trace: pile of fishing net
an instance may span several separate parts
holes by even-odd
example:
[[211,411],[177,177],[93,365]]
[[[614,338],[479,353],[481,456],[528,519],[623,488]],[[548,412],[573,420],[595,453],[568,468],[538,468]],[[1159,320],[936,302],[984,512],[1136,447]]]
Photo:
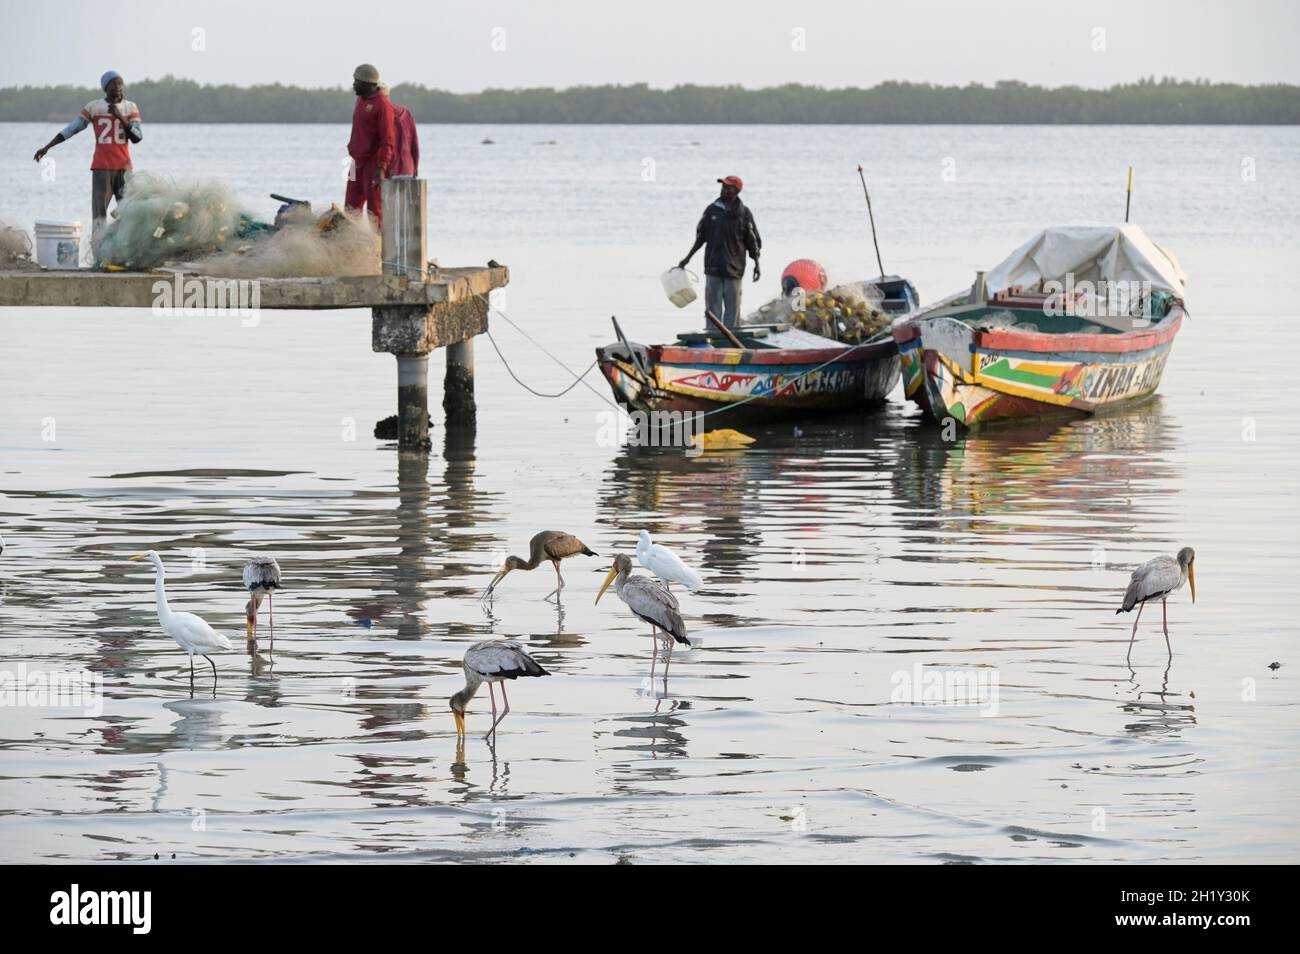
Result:
[[859,343],[882,333],[890,327],[893,319],[882,309],[883,294],[872,283],[859,281],[842,284],[822,292],[811,292],[798,289],[789,297],[782,296],[767,303],[744,321],[748,324],[784,324],[824,337],[847,343]]
[[26,231],[21,228],[9,225],[0,220],[0,267],[11,267],[32,263],[32,241]]
[[238,201],[229,187],[218,180],[173,181],[170,177],[141,172],[131,177],[113,218],[100,237],[96,256],[102,268],[145,271],[167,263],[193,262],[205,274],[238,277],[278,277],[375,274],[380,272],[379,236],[365,218],[348,216],[334,208],[317,219],[306,204],[292,207],[292,214],[279,215],[275,224],[260,221]]
[[883,297],[874,287],[862,282],[839,285],[824,292],[805,293],[803,308],[792,313],[790,321],[791,326],[846,343],[858,343],[874,337],[890,327],[892,319],[880,306]]
[[186,261],[223,250],[235,241],[251,234],[257,226],[253,217],[239,206],[229,188],[219,181],[176,182],[165,176],[141,172],[130,177],[114,217],[104,229],[99,239],[97,256],[101,265],[124,270],[146,270],[170,261]]
[[381,274],[381,243],[379,235],[366,216],[347,213],[334,206],[318,217],[313,214],[310,206],[303,204],[278,217],[276,227],[239,243],[230,251],[196,260],[195,267],[204,274],[225,277],[313,277]]

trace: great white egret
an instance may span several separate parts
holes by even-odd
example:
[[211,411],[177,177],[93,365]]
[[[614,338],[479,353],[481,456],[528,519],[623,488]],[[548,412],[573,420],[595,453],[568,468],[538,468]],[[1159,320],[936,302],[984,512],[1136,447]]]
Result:
[[217,674],[215,664],[207,654],[211,652],[230,650],[232,645],[227,637],[217,632],[207,623],[195,614],[184,612],[173,612],[168,605],[164,586],[165,572],[162,560],[155,551],[150,551],[130,557],[132,561],[147,559],[153,563],[156,572],[155,589],[157,613],[160,625],[164,632],[171,637],[189,657],[191,693],[193,693],[194,678],[193,657],[198,653],[212,665],[215,694]]
[[[492,701],[493,723],[485,737],[495,736],[496,727],[510,711],[505,681],[521,677],[537,677],[550,675],[515,640],[487,640],[472,644],[464,654],[463,665],[466,683],[464,688],[452,696],[449,701],[455,720],[458,737],[465,735],[465,708],[484,681],[488,684]],[[505,709],[498,718],[493,684],[501,684]]]
[[697,572],[687,565],[668,547],[654,543],[648,531],[641,529],[636,550],[637,559],[640,565],[668,584],[676,582],[692,590],[703,588],[703,581]]
[[1116,613],[1131,611],[1135,605],[1139,607],[1133,628],[1128,652],[1130,658],[1138,624],[1145,602],[1159,598],[1163,608],[1163,623],[1168,652],[1172,655],[1167,623],[1167,595],[1180,590],[1189,580],[1193,604],[1196,597],[1194,569],[1195,553],[1192,547],[1182,547],[1175,557],[1159,556],[1148,561],[1133,571],[1121,608]]

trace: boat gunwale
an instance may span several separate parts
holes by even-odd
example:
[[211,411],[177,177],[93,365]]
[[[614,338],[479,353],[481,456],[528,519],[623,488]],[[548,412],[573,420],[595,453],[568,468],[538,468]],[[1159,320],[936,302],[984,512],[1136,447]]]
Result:
[[658,352],[657,358],[652,354],[652,360],[671,365],[692,365],[701,364],[732,368],[749,365],[816,365],[831,361],[856,363],[889,358],[897,354],[897,344],[892,337],[873,342],[864,342],[839,348],[815,348],[803,349],[781,348],[694,348],[677,345],[664,345],[650,346],[650,350]]
[[[871,407],[884,401],[886,395],[858,397],[850,390],[827,394],[784,396],[765,395],[760,397],[744,395],[733,398],[715,394],[699,393],[681,388],[672,381],[662,385],[657,379],[649,383],[641,378],[640,372],[626,360],[602,355],[598,362],[601,374],[611,386],[619,403],[634,408],[638,402],[645,404],[645,393],[653,394],[655,403],[663,402],[670,405],[686,402],[691,408],[658,408],[683,410],[690,413],[746,408],[744,419],[779,417],[805,413],[840,412],[849,413],[859,406]],[[615,369],[621,376],[631,376],[639,386],[637,396],[628,396],[611,375]],[[854,362],[866,368],[868,362]],[[727,369],[744,368],[740,364]],[[663,363],[651,360],[652,366]]]
[[1055,334],[1007,329],[975,330],[974,346],[981,350],[1044,352],[1068,353],[1073,352],[1087,352],[1099,354],[1112,354],[1150,350],[1171,341],[1180,329],[1186,311],[1177,302],[1155,327],[1116,334],[1082,333]]
[[[1175,301],[1167,314],[1155,327],[1116,334],[1082,333],[1057,334],[1044,332],[1009,329],[972,330],[972,345],[974,350],[997,351],[1018,351],[1038,353],[1071,353],[1118,354],[1150,350],[1172,341],[1179,330],[1186,313],[1183,303]],[[922,313],[892,328],[895,344],[902,345],[921,337],[921,323],[928,319],[945,317],[960,322],[958,315],[926,315]],[[1008,307],[1010,311],[1037,311],[1031,307]]]

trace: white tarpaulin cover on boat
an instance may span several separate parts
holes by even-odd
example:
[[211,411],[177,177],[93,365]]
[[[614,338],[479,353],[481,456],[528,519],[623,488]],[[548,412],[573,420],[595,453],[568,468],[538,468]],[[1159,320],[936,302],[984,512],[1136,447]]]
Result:
[[987,286],[990,294],[1016,286],[1039,290],[1044,280],[1065,282],[1067,274],[1072,274],[1075,286],[1082,282],[1149,282],[1153,289],[1166,291],[1180,298],[1184,296],[1186,276],[1174,257],[1160,248],[1136,224],[1118,226],[1066,226],[1045,229],[986,274]]

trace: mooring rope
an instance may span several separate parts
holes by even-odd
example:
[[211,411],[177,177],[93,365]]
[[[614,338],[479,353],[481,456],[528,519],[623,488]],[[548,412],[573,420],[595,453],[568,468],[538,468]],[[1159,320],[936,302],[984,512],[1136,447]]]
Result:
[[[475,292],[475,297],[483,301],[490,312],[494,313],[512,326],[530,342],[575,379],[573,385],[556,395],[542,394],[522,382],[507,365],[507,369],[514,380],[531,392],[543,397],[557,397],[563,395],[575,385],[580,383],[603,401],[618,410],[619,405],[604,394],[594,388],[584,379],[599,362],[599,357],[581,374],[576,373],[562,360],[553,354],[502,311],[494,306],[485,296]],[[488,337],[500,357],[501,353],[489,332]],[[503,364],[506,359],[502,356]]]
[[513,370],[492,335],[490,329],[485,332],[495,351],[510,375],[521,387],[538,397],[547,398],[558,398],[566,394],[579,384],[593,368],[597,366],[599,359],[595,359],[580,376],[576,376],[574,381],[567,387],[556,393],[544,393],[535,389],[523,381]]

